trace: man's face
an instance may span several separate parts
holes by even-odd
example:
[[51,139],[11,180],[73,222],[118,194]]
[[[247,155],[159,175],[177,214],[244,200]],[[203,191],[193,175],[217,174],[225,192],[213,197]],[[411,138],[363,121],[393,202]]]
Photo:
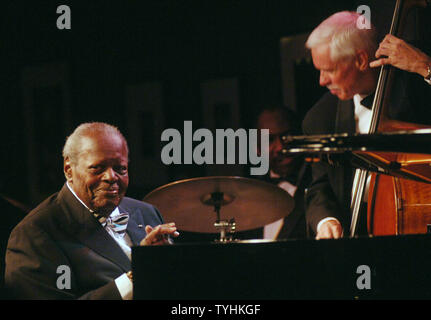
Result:
[[336,95],[341,100],[348,100],[358,93],[362,93],[359,87],[365,85],[361,83],[362,73],[359,69],[355,59],[351,59],[334,62],[330,56],[330,50],[328,45],[321,45],[312,49],[311,52],[313,63],[316,69],[320,71],[320,77],[319,82],[320,86],[326,87],[330,90],[331,94]]
[[258,123],[259,129],[269,129],[269,148],[268,152],[269,156],[270,169],[274,172],[282,176],[292,173],[297,167],[297,157],[282,155],[279,153],[283,150],[282,136],[285,135],[292,134],[291,129],[287,123],[282,119],[282,115],[276,112],[265,111],[259,116]]
[[70,185],[77,195],[89,208],[102,215],[109,215],[118,205],[126,193],[129,181],[128,172],[128,157],[126,145],[122,138],[117,135],[109,135],[104,133],[82,138],[80,152],[76,163],[72,163],[66,158],[64,168],[67,179]]

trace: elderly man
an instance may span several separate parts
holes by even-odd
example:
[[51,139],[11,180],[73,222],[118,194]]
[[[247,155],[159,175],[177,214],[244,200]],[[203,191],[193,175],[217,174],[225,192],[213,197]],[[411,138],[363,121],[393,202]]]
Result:
[[[321,23],[309,36],[306,45],[311,51],[313,63],[316,69],[320,71],[320,85],[328,88],[330,92],[324,95],[310,110],[305,117],[303,123],[303,130],[305,134],[321,134],[343,132],[351,133],[360,132],[367,132],[370,122],[371,113],[364,105],[364,99],[373,95],[377,81],[377,70],[370,68],[369,64],[377,48],[377,43],[374,29],[357,29],[357,19],[361,16],[357,13],[344,11],[333,15]],[[344,229],[348,226],[350,215],[349,208],[352,184],[352,168],[348,166],[331,166],[325,163],[317,163],[313,165],[313,177],[311,185],[308,189],[306,202],[307,210],[307,222],[315,234],[317,239],[324,238],[338,238],[342,236]]]
[[169,243],[168,236],[178,236],[174,223],[164,224],[162,217],[155,207],[140,201],[125,197],[129,181],[128,172],[128,148],[126,140],[116,127],[102,123],[89,123],[80,125],[68,138],[63,150],[65,176],[67,181],[61,190],[44,201],[24,218],[11,233],[7,248],[5,282],[16,299],[131,299],[133,293],[131,270],[131,246],[144,245],[156,245]]
[[[378,44],[375,31],[373,26],[369,29],[362,29],[357,27],[358,19],[364,18],[357,13],[344,11],[334,14],[321,23],[310,35],[306,43],[306,47],[311,50],[312,60],[316,69],[320,71],[320,85],[328,88],[329,92],[324,95],[310,110],[305,117],[303,123],[303,130],[305,134],[359,133],[368,133],[371,120],[371,106],[377,83],[379,69],[374,67],[389,62],[384,60],[372,63],[376,56],[380,58],[382,54],[388,54],[382,46],[377,52]],[[317,239],[326,238],[338,238],[346,234],[345,230],[350,226],[351,219],[350,206],[353,177],[353,168],[347,163],[335,163],[336,165],[321,162],[313,165],[313,179],[307,193],[306,206],[307,223],[314,232]],[[419,123],[428,117],[422,115],[429,111],[428,106],[413,101],[420,95],[410,92],[404,77],[407,73],[403,73],[394,81],[388,116],[392,119]],[[365,215],[361,213],[358,223],[358,234],[366,234],[366,224]],[[422,81],[426,88],[426,83]]]

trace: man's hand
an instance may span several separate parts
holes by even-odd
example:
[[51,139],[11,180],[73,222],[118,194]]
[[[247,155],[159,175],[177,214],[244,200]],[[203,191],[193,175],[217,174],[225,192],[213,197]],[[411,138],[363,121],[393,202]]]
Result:
[[343,234],[343,230],[341,224],[336,220],[329,220],[325,222],[324,222],[319,228],[318,232],[316,236],[316,240],[323,239],[336,239],[341,238]]
[[419,74],[424,77],[427,76],[427,66],[431,61],[430,57],[418,49],[410,45],[403,40],[392,35],[388,34],[380,44],[375,56],[380,59],[370,62],[370,67],[377,67],[389,64],[402,70]]
[[169,223],[165,224],[159,225],[153,228],[149,225],[145,226],[145,230],[147,234],[146,236],[140,243],[141,246],[148,245],[159,245],[170,244],[169,239],[169,235],[176,237],[179,235],[176,228],[175,223]]

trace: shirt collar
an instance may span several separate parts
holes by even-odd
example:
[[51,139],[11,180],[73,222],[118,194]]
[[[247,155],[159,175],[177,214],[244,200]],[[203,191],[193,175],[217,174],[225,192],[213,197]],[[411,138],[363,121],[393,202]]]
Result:
[[[369,96],[367,95],[356,94],[355,96],[354,94],[353,100],[355,108],[355,114],[358,114],[362,112],[371,112],[371,106],[366,106],[363,104],[363,100],[369,100]],[[365,111],[362,111],[363,110]]]
[[370,93],[372,94],[356,94],[354,97],[355,104],[359,104],[363,107],[368,108],[366,109],[371,110],[372,108],[374,97],[374,93]]
[[360,103],[363,99],[367,97],[369,95],[361,94],[355,94],[353,98],[355,102]]

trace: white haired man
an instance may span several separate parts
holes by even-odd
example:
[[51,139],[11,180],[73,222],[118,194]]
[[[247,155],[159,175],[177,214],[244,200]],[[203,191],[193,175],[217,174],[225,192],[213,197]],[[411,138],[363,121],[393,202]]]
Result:
[[[365,18],[355,12],[342,11],[334,14],[322,22],[310,35],[306,43],[306,47],[311,50],[312,60],[316,69],[320,71],[320,85],[328,88],[329,92],[324,95],[308,112],[303,121],[303,130],[305,134],[360,133],[368,133],[371,120],[371,107],[377,82],[379,70],[370,64],[375,58],[378,44],[374,27],[367,29],[358,28],[358,19]],[[347,163],[340,163],[336,166],[321,162],[312,165],[312,182],[308,189],[306,203],[307,224],[314,232],[317,239],[342,237],[351,222],[350,204],[354,169]],[[393,91],[398,95],[394,100],[389,116],[394,119],[408,121],[413,120],[404,118],[405,114],[416,114],[409,109],[409,93],[401,89]],[[362,219],[359,221],[358,234],[366,234],[366,216],[361,214]]]
[[68,138],[63,149],[65,184],[59,192],[51,196],[28,214],[11,233],[7,247],[5,280],[7,288],[11,290],[11,298],[24,299],[131,299],[133,295],[133,287],[131,279],[131,246],[146,245],[157,245],[169,243],[169,235],[178,236],[174,223],[165,224],[161,215],[153,206],[124,196],[129,183],[128,170],[128,149],[126,140],[116,127],[98,122],[79,125]]

